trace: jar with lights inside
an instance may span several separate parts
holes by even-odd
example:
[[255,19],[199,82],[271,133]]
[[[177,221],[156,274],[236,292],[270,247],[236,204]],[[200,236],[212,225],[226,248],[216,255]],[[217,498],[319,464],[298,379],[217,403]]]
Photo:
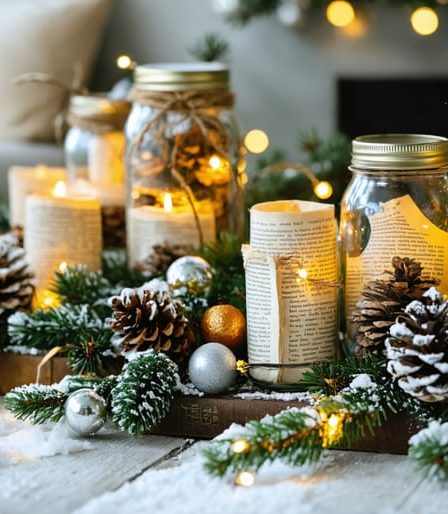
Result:
[[101,205],[103,236],[104,247],[123,247],[125,243],[125,215],[124,150],[125,146],[124,125],[130,110],[131,105],[128,101],[110,99],[103,95],[82,96],[77,94],[71,98],[67,117],[70,127],[65,139],[64,149],[69,181],[79,189],[92,193],[99,197]]
[[221,230],[241,235],[243,227],[243,205],[242,200],[243,164],[239,129],[233,111],[234,98],[229,88],[229,71],[226,66],[216,63],[197,63],[193,64],[155,64],[138,66],[134,73],[134,87],[131,93],[133,107],[126,126],[127,149],[126,154],[127,186],[127,242],[129,263],[132,268],[151,269],[151,264],[156,248],[189,248],[214,241]]

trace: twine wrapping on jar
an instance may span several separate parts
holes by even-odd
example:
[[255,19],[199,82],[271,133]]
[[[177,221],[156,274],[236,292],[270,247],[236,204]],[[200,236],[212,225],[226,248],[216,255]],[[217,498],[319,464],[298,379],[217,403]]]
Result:
[[92,114],[88,116],[79,116],[68,110],[66,116],[66,120],[71,126],[75,126],[89,131],[98,134],[117,131],[122,131],[128,116],[128,112],[116,112],[112,113],[108,112]]
[[[157,136],[164,147],[164,135],[166,131],[188,120],[197,125],[205,141],[209,145],[223,158],[230,162],[228,151],[210,137],[207,127],[214,129],[221,138],[225,140],[230,137],[228,127],[214,115],[208,114],[207,109],[214,108],[232,108],[234,104],[234,94],[225,89],[207,90],[201,91],[165,92],[145,90],[134,87],[129,94],[129,100],[136,103],[154,108],[159,112],[142,127],[129,149],[129,156],[133,156],[140,146],[146,133],[156,124],[161,122],[161,126],[157,132]],[[175,157],[178,149],[178,143],[174,141],[167,166],[171,171],[173,177],[179,184],[186,194],[189,203],[192,209],[198,231],[200,244],[204,242],[203,233],[198,214],[194,204],[194,195],[192,191],[176,168],[176,161]],[[184,114],[184,117],[175,121],[166,121],[166,114],[170,112],[174,112],[178,114]]]

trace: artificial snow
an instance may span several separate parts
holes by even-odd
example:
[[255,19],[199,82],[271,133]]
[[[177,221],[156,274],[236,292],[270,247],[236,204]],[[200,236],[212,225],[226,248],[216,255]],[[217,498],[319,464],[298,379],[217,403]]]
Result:
[[312,396],[307,392],[274,392],[252,391],[250,392],[244,392],[235,394],[234,397],[243,399],[254,400],[258,399],[261,400],[270,400],[291,401],[295,401],[312,402]]
[[76,452],[88,450],[92,448],[92,443],[86,440],[74,438],[71,434],[68,427],[63,423],[58,424],[30,425],[25,424],[23,429],[0,437],[0,462],[21,462],[38,458],[52,456],[60,454],[65,455]]
[[34,355],[32,356],[40,355],[44,355],[46,352],[36,348],[23,345],[8,345],[1,351],[8,353],[12,353],[24,355]]
[[356,390],[364,390],[373,389],[377,387],[377,385],[373,382],[371,378],[368,374],[363,373],[361,374],[354,375],[354,377],[352,381],[349,385],[349,389]]
[[442,423],[435,421],[431,421],[427,427],[421,430],[410,438],[409,441],[410,446],[415,446],[428,440],[433,441],[438,441],[440,445],[444,446],[448,446],[448,422]]

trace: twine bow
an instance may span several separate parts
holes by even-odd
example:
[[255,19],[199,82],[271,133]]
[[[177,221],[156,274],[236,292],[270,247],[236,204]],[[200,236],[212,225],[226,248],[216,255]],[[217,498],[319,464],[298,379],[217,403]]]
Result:
[[[227,149],[221,145],[219,141],[210,137],[210,129],[214,129],[219,134],[219,140],[227,141],[230,135],[227,127],[216,115],[212,115],[208,111],[213,108],[232,108],[234,103],[234,97],[232,93],[226,90],[171,92],[163,92],[151,91],[134,88],[130,92],[129,99],[134,102],[151,107],[159,112],[141,128],[129,150],[129,154],[131,159],[141,145],[146,134],[153,128],[158,127],[153,131],[154,137],[165,151],[167,155],[167,167],[171,170],[171,174],[185,193],[193,212],[199,237],[199,242],[202,246],[204,240],[203,233],[196,207],[194,194],[176,167],[176,157],[179,145],[174,137],[171,152],[167,149],[166,132],[172,132],[174,128],[190,120],[192,124],[198,127],[207,145],[213,148],[216,153],[226,160],[230,161]],[[169,121],[166,115],[171,112],[182,115]]]
[[23,85],[33,83],[43,84],[57,88],[62,91],[62,99],[60,109],[54,120],[54,130],[55,138],[58,143],[63,143],[64,128],[67,118],[71,96],[76,95],[85,95],[89,91],[82,85],[83,79],[83,72],[81,64],[75,64],[74,67],[72,83],[68,85],[64,83],[50,74],[37,72],[26,73],[15,78],[14,85]]

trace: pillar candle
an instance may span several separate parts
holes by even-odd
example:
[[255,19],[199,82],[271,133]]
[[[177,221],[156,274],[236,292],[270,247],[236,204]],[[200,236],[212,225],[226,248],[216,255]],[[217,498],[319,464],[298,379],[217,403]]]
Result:
[[21,167],[15,166],[10,168],[8,172],[9,203],[10,209],[10,222],[13,227],[18,226],[23,227],[25,224],[25,199],[27,195],[32,193],[49,194],[57,182],[66,180],[66,172],[65,168],[49,167],[41,165],[34,167]]
[[93,196],[87,196],[68,190],[64,182],[58,182],[52,193],[47,195],[39,194],[29,195],[26,199],[25,247],[30,265],[36,276],[36,290],[38,295],[49,288],[54,277],[54,272],[64,265],[74,266],[80,264],[84,265],[91,270],[99,270],[101,266],[101,255],[102,247],[100,205],[98,198]]
[[[163,206],[141,206],[128,209],[127,220],[128,227],[127,231],[128,243],[129,263],[132,268],[136,266],[152,254],[154,245],[167,243],[194,247],[199,245],[199,233],[193,210],[189,204],[181,206],[173,206],[170,193],[165,193]],[[204,242],[213,242],[216,238],[215,218],[212,205],[209,201],[195,202],[195,208],[201,228]]]

